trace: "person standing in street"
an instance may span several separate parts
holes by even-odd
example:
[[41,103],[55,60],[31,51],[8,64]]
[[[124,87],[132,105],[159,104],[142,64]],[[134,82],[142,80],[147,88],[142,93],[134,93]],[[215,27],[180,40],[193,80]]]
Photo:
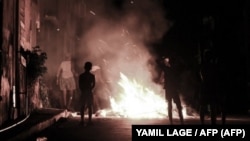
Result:
[[81,92],[80,101],[81,99],[81,106],[80,110],[81,118],[80,124],[83,125],[84,125],[84,114],[86,107],[88,110],[88,125],[91,125],[92,123],[93,98],[93,90],[95,86],[96,80],[95,81],[95,76],[92,72],[91,74],[92,64],[91,62],[86,62],[84,66],[85,71],[79,75],[79,80],[78,80],[80,92]]
[[[69,109],[70,108],[73,97],[74,92],[76,89],[76,84],[74,75],[75,75],[74,71],[73,70],[71,58],[69,54],[67,54],[64,56],[64,60],[61,63],[57,71],[57,76],[56,81],[57,85],[59,85],[61,92],[62,90],[63,96],[63,107],[67,109]],[[67,95],[67,91],[68,93],[70,95]]]
[[162,71],[164,76],[164,80],[165,97],[168,104],[168,115],[170,124],[173,124],[173,114],[172,109],[173,111],[172,101],[175,103],[178,111],[180,122],[182,124],[184,124],[183,114],[182,111],[182,107],[180,98],[179,94],[180,78],[180,69],[176,63],[177,63],[175,58],[171,57],[165,57],[167,58],[163,58],[163,62],[161,63]]
[[216,124],[217,116],[217,106],[219,102],[218,82],[219,81],[218,70],[218,66],[217,66],[213,52],[210,50],[206,50],[204,54],[204,58],[200,69],[201,85],[200,100],[200,118],[201,124],[205,124],[205,115],[208,107],[209,107],[211,119],[211,124]]

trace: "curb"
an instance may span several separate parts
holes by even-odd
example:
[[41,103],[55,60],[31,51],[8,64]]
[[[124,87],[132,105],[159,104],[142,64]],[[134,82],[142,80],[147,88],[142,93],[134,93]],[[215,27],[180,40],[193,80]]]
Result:
[[27,139],[29,137],[35,133],[39,132],[50,126],[56,122],[61,118],[66,118],[68,114],[67,115],[67,110],[64,111],[56,115],[49,119],[39,123],[31,127],[31,128],[16,135],[12,138],[8,139],[8,141],[18,141]]

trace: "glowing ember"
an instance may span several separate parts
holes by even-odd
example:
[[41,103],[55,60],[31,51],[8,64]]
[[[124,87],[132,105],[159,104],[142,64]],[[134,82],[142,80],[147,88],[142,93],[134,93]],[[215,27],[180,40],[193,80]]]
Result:
[[164,97],[160,96],[159,94],[155,94],[153,90],[146,88],[141,85],[136,82],[138,81],[128,79],[123,73],[120,73],[120,77],[121,77],[120,81],[117,83],[122,87],[123,91],[118,95],[120,96],[119,100],[115,101],[115,99],[111,97],[110,99],[112,110],[120,115],[125,117],[136,118],[156,118],[154,117],[161,118],[166,118],[167,114],[167,104]]

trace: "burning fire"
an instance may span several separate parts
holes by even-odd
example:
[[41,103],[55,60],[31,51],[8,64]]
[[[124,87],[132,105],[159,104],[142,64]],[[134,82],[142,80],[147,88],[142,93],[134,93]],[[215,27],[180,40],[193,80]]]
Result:
[[120,81],[117,83],[121,86],[122,90],[122,92],[118,95],[120,96],[119,100],[116,101],[115,99],[111,97],[110,99],[112,110],[120,115],[124,117],[135,118],[156,118],[154,117],[161,118],[159,117],[165,118],[167,115],[167,104],[164,97],[162,95],[158,94],[157,94],[152,90],[141,85],[135,80],[131,80],[122,73],[120,73],[120,77],[121,77]]
[[[125,75],[122,73],[120,73],[120,81],[117,83],[121,86],[122,90],[118,95],[120,97],[116,98],[110,97],[111,109],[101,110],[99,110],[97,115],[105,117],[108,115],[119,117],[134,118],[167,118],[168,114],[167,111],[168,105],[166,101],[165,100],[165,96],[164,92],[160,91],[159,90],[157,94],[154,90],[147,87],[143,86],[140,84],[134,79],[130,79]],[[187,115],[187,107],[183,101],[182,103],[182,109],[183,117],[186,118],[195,118],[197,117],[197,113],[192,111],[191,115]],[[175,104],[174,102],[172,111],[173,113],[173,118],[179,118],[178,111]]]
[[141,85],[135,80],[131,80],[122,73],[120,73],[120,77],[121,77],[120,81],[117,83],[121,86],[122,90],[118,95],[120,96],[117,101],[112,97],[110,97],[110,99],[112,111],[118,114],[123,117],[136,118],[166,118],[167,114],[167,104],[163,95],[157,94],[151,89],[148,88]]
[[[118,94],[120,97],[116,99],[112,97],[110,97],[111,108],[112,109],[99,111],[99,115],[104,116],[110,115],[107,113],[111,113],[111,115],[115,116],[131,118],[165,118],[168,116],[167,111],[168,106],[164,95],[162,92],[156,93],[153,90],[143,86],[140,84],[134,79],[130,79],[125,75],[122,73],[120,73],[120,80],[118,83],[121,87],[122,89],[120,93]],[[196,117],[195,113],[192,114],[194,115],[187,115],[187,108],[183,102],[182,103],[183,108],[182,110],[184,118],[191,117],[191,118]],[[179,117],[177,109],[175,104],[173,102],[173,115],[174,119]]]

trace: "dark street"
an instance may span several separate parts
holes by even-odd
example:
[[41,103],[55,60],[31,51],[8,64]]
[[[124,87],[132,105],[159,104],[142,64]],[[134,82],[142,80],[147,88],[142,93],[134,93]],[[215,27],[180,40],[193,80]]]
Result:
[[[79,117],[74,117],[70,116],[67,120],[63,119],[59,120],[59,121],[43,131],[36,134],[28,139],[26,141],[35,141],[36,139],[45,137],[49,141],[62,141],[60,140],[67,141],[98,141],[102,140],[107,141],[131,141],[132,137],[131,124],[147,125],[169,125],[169,121],[165,118],[159,119],[132,119],[128,118],[108,117],[102,118],[104,117],[95,117],[93,120],[94,124],[89,126],[84,126],[79,125],[80,119]],[[246,125],[250,124],[250,120],[249,116],[229,116],[227,120],[227,125],[239,125],[238,128],[241,128],[241,123]],[[186,125],[200,125],[199,117],[188,117],[184,120]],[[179,126],[179,118],[174,118],[174,124]],[[209,125],[209,119],[207,116],[205,124]],[[181,126],[181,127],[185,128],[185,125]],[[217,122],[220,124],[220,121]]]

